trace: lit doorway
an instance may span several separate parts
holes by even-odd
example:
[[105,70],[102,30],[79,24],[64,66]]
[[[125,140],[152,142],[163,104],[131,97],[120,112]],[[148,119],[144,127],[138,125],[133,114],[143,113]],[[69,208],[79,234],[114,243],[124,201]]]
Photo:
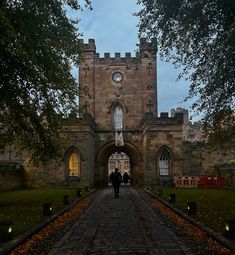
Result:
[[111,173],[115,171],[115,168],[118,168],[122,176],[126,173],[125,172],[128,174],[129,178],[128,185],[130,182],[130,159],[128,155],[123,152],[115,152],[109,157],[108,164],[108,174],[109,180],[108,182],[110,186],[111,184],[110,177]]

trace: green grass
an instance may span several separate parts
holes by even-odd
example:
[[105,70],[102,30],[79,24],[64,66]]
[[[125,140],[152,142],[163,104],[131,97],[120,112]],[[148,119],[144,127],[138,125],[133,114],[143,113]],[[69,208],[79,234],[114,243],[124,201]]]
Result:
[[[63,195],[69,195],[70,202],[73,202],[76,198],[76,189],[72,188],[56,188],[52,189],[30,189],[11,191],[0,191],[0,220],[10,219],[13,222],[14,236],[16,236],[22,233],[31,228],[35,225],[43,221],[47,216],[43,216],[43,203],[50,202],[53,206],[53,212],[56,212],[66,206],[63,203]],[[85,193],[82,189],[81,194]]]
[[[185,213],[187,213],[187,202],[193,201],[197,203],[197,208],[198,212],[196,216],[192,216],[195,218],[217,232],[223,234],[225,229],[225,220],[235,218],[235,189],[198,189],[168,188],[163,188],[163,194],[162,199],[168,202],[169,194],[173,193],[176,194],[176,201],[173,206],[175,206]],[[154,187],[152,191],[156,196],[159,187]]]

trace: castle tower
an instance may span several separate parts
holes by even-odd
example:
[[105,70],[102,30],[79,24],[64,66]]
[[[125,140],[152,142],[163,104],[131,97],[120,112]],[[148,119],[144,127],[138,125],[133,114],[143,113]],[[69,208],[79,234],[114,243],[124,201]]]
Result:
[[95,39],[89,39],[88,43],[83,43],[84,55],[84,60],[79,67],[80,93],[79,104],[83,113],[89,112],[95,120],[98,129],[104,129],[113,130],[118,124],[124,130],[135,128],[139,126],[145,112],[151,112],[157,116],[157,103],[156,62],[156,51],[151,43],[142,38],[139,45],[139,50],[135,57],[131,57],[131,53],[125,53],[125,57],[121,57],[120,53],[115,53],[115,57],[111,57],[109,53],[105,53],[104,57],[100,57],[96,50]]

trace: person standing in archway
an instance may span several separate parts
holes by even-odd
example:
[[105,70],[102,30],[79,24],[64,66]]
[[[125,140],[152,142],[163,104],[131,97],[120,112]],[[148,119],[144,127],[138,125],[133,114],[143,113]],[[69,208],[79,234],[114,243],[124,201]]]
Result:
[[129,176],[126,171],[123,176],[123,181],[126,185],[127,184],[129,179]]
[[117,198],[119,195],[119,188],[122,181],[122,177],[120,171],[119,173],[118,168],[115,168],[115,171],[112,176],[112,183],[113,185],[115,198]]

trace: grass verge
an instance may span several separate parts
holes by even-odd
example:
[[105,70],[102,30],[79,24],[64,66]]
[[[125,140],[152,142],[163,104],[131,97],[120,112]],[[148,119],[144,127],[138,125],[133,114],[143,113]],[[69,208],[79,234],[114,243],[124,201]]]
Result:
[[[69,195],[69,201],[72,202],[77,198],[76,189],[72,188],[55,188],[51,189],[30,189],[11,191],[4,191],[0,192],[0,220],[10,219],[13,223],[14,236],[17,236],[41,222],[47,217],[43,215],[43,203],[47,202],[52,203],[53,207],[53,212],[56,212],[65,207],[63,200],[64,195]],[[85,193],[85,191],[81,189],[81,195]]]
[[[169,194],[176,194],[176,201],[173,205],[178,208],[182,211],[187,214],[187,203],[192,201],[197,203],[197,214],[192,216],[198,221],[203,223],[212,229],[216,232],[223,234],[225,230],[225,221],[228,219],[235,219],[235,189],[194,189],[172,188],[161,188],[163,191],[163,196],[161,196],[162,199],[168,202]],[[151,191],[155,196],[160,188],[160,187],[153,187]]]

